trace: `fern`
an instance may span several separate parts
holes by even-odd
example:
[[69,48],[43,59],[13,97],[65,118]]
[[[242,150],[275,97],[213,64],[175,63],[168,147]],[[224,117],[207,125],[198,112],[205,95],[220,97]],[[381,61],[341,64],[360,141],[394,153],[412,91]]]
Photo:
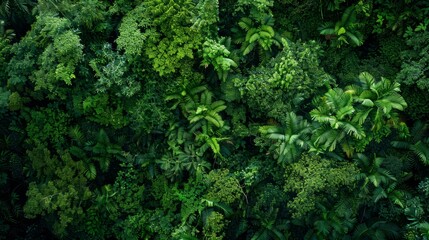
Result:
[[410,148],[418,157],[425,165],[429,165],[429,140],[427,139],[424,141],[419,141],[416,143],[410,146]]
[[80,126],[77,126],[70,128],[69,132],[69,136],[77,143],[80,144],[78,143],[83,143],[84,137],[84,136],[79,127]]
[[429,138],[424,138],[427,133],[427,125],[417,120],[412,128],[410,133],[409,138],[401,141],[392,141],[391,143],[393,147],[401,149],[409,150],[412,154],[414,156],[424,164],[426,165],[429,164]]

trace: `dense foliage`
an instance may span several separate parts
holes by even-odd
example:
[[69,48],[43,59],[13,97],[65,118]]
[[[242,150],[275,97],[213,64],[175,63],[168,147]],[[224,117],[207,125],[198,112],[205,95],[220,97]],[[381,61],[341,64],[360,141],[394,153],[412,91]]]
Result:
[[240,0],[236,1],[200,0],[3,0],[0,8],[0,239],[278,239],[429,239],[429,97],[429,1],[392,0]]

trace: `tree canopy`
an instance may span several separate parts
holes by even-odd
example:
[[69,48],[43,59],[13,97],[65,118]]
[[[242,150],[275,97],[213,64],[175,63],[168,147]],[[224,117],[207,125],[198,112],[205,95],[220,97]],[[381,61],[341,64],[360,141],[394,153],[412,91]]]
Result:
[[3,0],[0,7],[0,239],[248,239],[253,240],[278,239],[429,239],[429,99],[429,1],[333,0],[316,1],[308,0],[117,0]]

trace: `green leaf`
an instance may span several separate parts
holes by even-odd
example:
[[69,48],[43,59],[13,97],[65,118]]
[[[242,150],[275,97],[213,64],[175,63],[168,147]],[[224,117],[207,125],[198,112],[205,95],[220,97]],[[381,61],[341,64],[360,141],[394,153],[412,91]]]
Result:
[[338,30],[337,35],[341,35],[345,33],[346,33],[346,29],[343,27],[342,27]]
[[260,37],[259,33],[253,33],[255,34],[251,35],[248,41],[250,42],[248,43],[252,43],[258,40]]
[[251,19],[246,17],[243,17],[238,23],[239,26],[243,29],[247,31],[252,27],[253,23]]
[[243,51],[243,55],[247,55],[248,54],[252,51],[255,46],[255,42],[248,44]]
[[347,106],[340,108],[336,113],[337,119],[340,120],[345,119],[343,118],[347,116],[350,115],[355,112],[355,108],[354,110],[353,106]]
[[204,118],[208,121],[213,124],[217,127],[222,127],[224,123],[219,115],[215,114],[210,114],[212,115],[206,115]]
[[212,103],[210,107],[211,107],[211,111],[215,112],[217,113],[222,111],[226,109],[228,107],[225,104],[225,102],[221,100],[217,101],[216,101]]
[[361,111],[363,110],[357,112],[355,116],[353,117],[352,122],[356,123],[356,122],[360,125],[361,125],[365,122],[368,117],[369,113],[374,109],[370,108],[364,111]]
[[268,33],[270,37],[274,37],[275,35],[275,33],[272,27],[271,26],[263,25],[262,27],[261,25],[261,30]]
[[88,179],[92,180],[96,178],[97,174],[96,168],[95,168],[94,164],[89,164],[91,165],[87,166],[87,171],[86,169],[85,175]]
[[410,149],[418,156],[422,163],[426,164],[424,165],[429,165],[429,149],[428,144],[421,141],[418,141],[418,142],[411,146]]
[[373,107],[374,105],[373,101],[369,99],[365,99],[362,101],[362,105],[368,107]]
[[350,32],[346,32],[345,34],[347,35],[349,39],[351,39],[353,43],[357,46],[361,46],[363,43],[362,38],[357,36],[354,34]]

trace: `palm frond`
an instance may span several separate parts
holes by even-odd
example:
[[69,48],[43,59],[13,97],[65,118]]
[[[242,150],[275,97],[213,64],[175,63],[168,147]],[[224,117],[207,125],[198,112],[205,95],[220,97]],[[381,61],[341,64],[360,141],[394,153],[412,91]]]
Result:
[[211,111],[216,112],[216,113],[222,111],[226,109],[228,107],[225,104],[225,102],[221,100],[213,102],[210,106],[211,110]]
[[364,239],[364,238],[368,231],[369,230],[366,224],[365,223],[361,223],[363,224],[360,224],[356,227],[354,232],[353,233],[353,239]]
[[357,124],[362,125],[367,119],[369,115],[373,109],[371,108],[368,109],[364,111],[358,111],[354,117],[353,116],[352,122],[355,123],[359,123]]
[[252,29],[253,23],[253,22],[250,18],[244,17],[243,18],[242,17],[238,23],[238,24],[243,30],[248,31],[251,27]]
[[345,33],[346,35],[352,42],[354,44],[357,46],[361,46],[363,43],[362,37],[359,35],[361,35],[360,33],[355,31],[354,33],[348,32]]
[[348,26],[356,21],[356,11],[354,7],[355,6],[350,6],[352,7],[348,7],[344,12],[342,16],[341,23],[342,26]]
[[348,106],[345,106],[341,108],[336,112],[336,116],[338,120],[342,120],[343,119],[347,116],[353,114],[355,111],[354,107],[350,105],[346,105]]
[[358,125],[354,125],[351,123],[344,122],[342,125],[344,129],[347,133],[348,135],[352,135],[353,136],[357,139],[361,139],[365,137],[366,135],[362,127]]

